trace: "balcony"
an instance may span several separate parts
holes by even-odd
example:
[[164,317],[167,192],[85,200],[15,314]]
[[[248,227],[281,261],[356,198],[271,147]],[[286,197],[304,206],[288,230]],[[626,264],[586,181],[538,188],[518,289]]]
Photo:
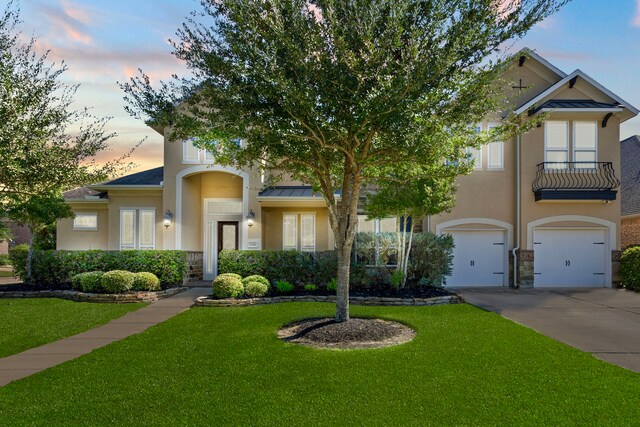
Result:
[[536,202],[543,201],[560,201],[564,200],[583,201],[599,201],[608,202],[616,199],[616,188],[620,186],[620,181],[616,176],[611,162],[545,162],[537,165],[537,173],[532,185]]

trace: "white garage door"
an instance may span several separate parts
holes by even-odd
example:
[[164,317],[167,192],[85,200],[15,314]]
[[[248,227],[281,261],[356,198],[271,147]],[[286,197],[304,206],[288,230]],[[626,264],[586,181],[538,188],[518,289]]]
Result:
[[534,230],[534,286],[539,287],[605,287],[605,253],[607,245],[605,230],[575,230],[548,229],[544,230]]
[[445,231],[453,236],[455,243],[452,275],[447,278],[446,282],[448,286],[503,286],[505,282],[505,232],[497,230],[452,231]]

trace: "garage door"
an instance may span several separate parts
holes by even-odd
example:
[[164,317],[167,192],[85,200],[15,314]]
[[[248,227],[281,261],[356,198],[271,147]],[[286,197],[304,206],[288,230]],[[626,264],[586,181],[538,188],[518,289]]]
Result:
[[497,230],[457,231],[445,231],[453,236],[455,243],[452,275],[448,277],[446,282],[448,286],[503,286],[505,281],[505,232]]
[[543,230],[534,230],[534,286],[539,287],[605,287],[605,265],[606,237],[605,230],[576,230],[547,229]]

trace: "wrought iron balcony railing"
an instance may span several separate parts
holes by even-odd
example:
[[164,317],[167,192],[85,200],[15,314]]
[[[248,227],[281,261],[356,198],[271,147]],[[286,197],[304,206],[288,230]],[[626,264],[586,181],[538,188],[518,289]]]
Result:
[[615,200],[615,189],[620,186],[620,181],[616,176],[611,162],[545,162],[537,165],[537,172],[532,186],[537,200],[559,200],[563,199],[582,200],[592,199],[601,200]]

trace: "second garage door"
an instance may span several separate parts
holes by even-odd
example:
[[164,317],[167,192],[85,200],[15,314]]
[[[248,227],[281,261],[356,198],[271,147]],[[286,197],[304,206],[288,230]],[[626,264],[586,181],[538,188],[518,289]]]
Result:
[[607,245],[605,230],[583,229],[568,230],[558,229],[534,230],[534,286],[539,287],[605,287],[605,253]]
[[448,286],[505,286],[505,232],[498,230],[467,230],[461,231],[451,230],[445,232],[453,236],[455,243],[452,275],[448,277],[446,282]]

